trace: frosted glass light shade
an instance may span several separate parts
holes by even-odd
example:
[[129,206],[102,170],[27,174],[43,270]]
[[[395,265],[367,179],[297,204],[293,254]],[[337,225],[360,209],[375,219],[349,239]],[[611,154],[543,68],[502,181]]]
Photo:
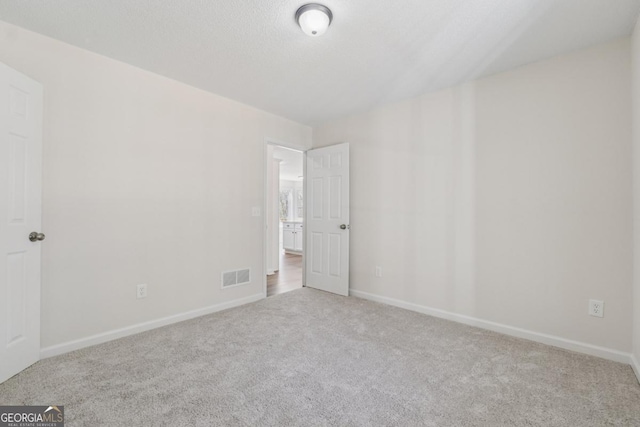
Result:
[[307,4],[298,9],[296,13],[296,19],[304,33],[310,36],[315,37],[323,35],[327,30],[332,20],[332,13],[327,7],[317,4]]

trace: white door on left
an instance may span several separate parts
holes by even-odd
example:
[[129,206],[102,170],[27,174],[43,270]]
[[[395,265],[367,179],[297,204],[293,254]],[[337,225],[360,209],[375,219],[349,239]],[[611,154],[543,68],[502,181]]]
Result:
[[[41,233],[41,173],[42,151],[42,87],[39,83],[0,63],[0,383],[39,360],[40,346],[40,326],[41,240],[45,237]],[[36,234],[29,238],[32,231]]]

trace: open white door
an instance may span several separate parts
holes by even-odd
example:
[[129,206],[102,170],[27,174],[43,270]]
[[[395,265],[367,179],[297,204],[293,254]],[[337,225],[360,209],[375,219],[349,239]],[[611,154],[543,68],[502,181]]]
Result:
[[40,346],[40,242],[45,236],[40,234],[41,221],[42,100],[42,88],[40,84],[0,63],[0,282],[0,383],[39,360]]
[[350,232],[349,217],[349,143],[344,143],[328,147],[307,151],[305,186],[307,209],[305,228],[306,226],[306,286],[346,296],[349,296],[349,236]]

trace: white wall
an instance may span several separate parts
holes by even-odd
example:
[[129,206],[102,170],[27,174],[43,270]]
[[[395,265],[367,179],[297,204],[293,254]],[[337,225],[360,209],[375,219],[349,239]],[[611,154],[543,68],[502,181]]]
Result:
[[[626,352],[631,351],[632,297],[631,115],[630,40],[620,40],[319,126],[314,132],[314,147],[350,141],[352,153],[352,288],[359,290]],[[235,102],[0,22],[0,61],[40,81],[45,87],[43,230],[48,236],[43,248],[42,344],[46,347],[165,316],[261,293],[263,274],[262,218],[251,217],[251,206],[261,206],[264,199],[264,137],[304,146],[311,144],[311,129]],[[221,291],[218,280],[221,270],[252,267],[253,284]],[[606,300],[606,318],[598,319],[585,315],[589,297]],[[135,284],[149,283],[149,298],[135,300]],[[640,289],[636,281],[635,325],[640,324]],[[374,278],[374,265],[382,265],[384,278]],[[636,357],[640,356],[640,338],[636,327]],[[638,62],[638,30],[633,55]]]
[[303,187],[303,181],[297,181],[280,179],[280,191],[290,190],[289,199],[289,205],[288,216],[287,221],[295,221],[300,222],[305,219],[297,216],[298,208],[298,203],[296,197],[296,190],[302,191]]
[[303,181],[301,181],[285,180],[281,179],[280,183],[281,187],[282,188],[301,189],[303,186]]
[[272,275],[279,270],[280,225],[279,210],[280,184],[280,164],[281,160],[274,158],[274,146],[270,144],[266,148],[266,165],[267,169],[266,184],[266,189],[267,193],[266,200],[266,250],[267,267],[266,275]]
[[[312,138],[310,128],[136,68],[0,22],[0,61],[41,82],[45,90],[43,180],[43,230],[48,237],[43,246],[42,320],[42,345],[46,347],[126,326],[261,293],[263,276],[263,218],[252,217],[251,206],[262,206],[264,199],[264,146],[265,136],[308,147]],[[220,271],[248,267],[252,269],[252,284],[221,291]],[[148,298],[135,300],[135,285],[148,283]]]
[[634,183],[634,278],[633,285],[634,289],[633,306],[633,345],[634,367],[639,380],[640,380],[640,18],[636,24],[632,39],[632,50],[633,72],[632,80],[633,100],[633,106],[632,110],[633,118],[633,161]]
[[[351,212],[352,216],[351,285],[355,290],[628,353],[631,349],[632,248],[630,42],[624,39],[492,76],[466,85],[434,93],[329,123],[314,129],[314,148],[341,142],[351,142]],[[586,315],[589,298],[605,300],[607,314],[601,319]],[[374,277],[375,264],[383,267],[383,278]]]

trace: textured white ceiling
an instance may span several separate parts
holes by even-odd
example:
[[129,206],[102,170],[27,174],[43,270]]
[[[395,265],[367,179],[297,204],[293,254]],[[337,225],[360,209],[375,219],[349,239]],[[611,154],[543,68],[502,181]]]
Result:
[[323,37],[312,38],[303,34],[294,21],[294,13],[305,0],[107,0],[1,0],[0,19],[52,37],[300,122],[313,125],[331,119],[366,110],[384,103],[409,97],[629,34],[640,9],[639,0],[321,0],[334,12],[334,22]]

